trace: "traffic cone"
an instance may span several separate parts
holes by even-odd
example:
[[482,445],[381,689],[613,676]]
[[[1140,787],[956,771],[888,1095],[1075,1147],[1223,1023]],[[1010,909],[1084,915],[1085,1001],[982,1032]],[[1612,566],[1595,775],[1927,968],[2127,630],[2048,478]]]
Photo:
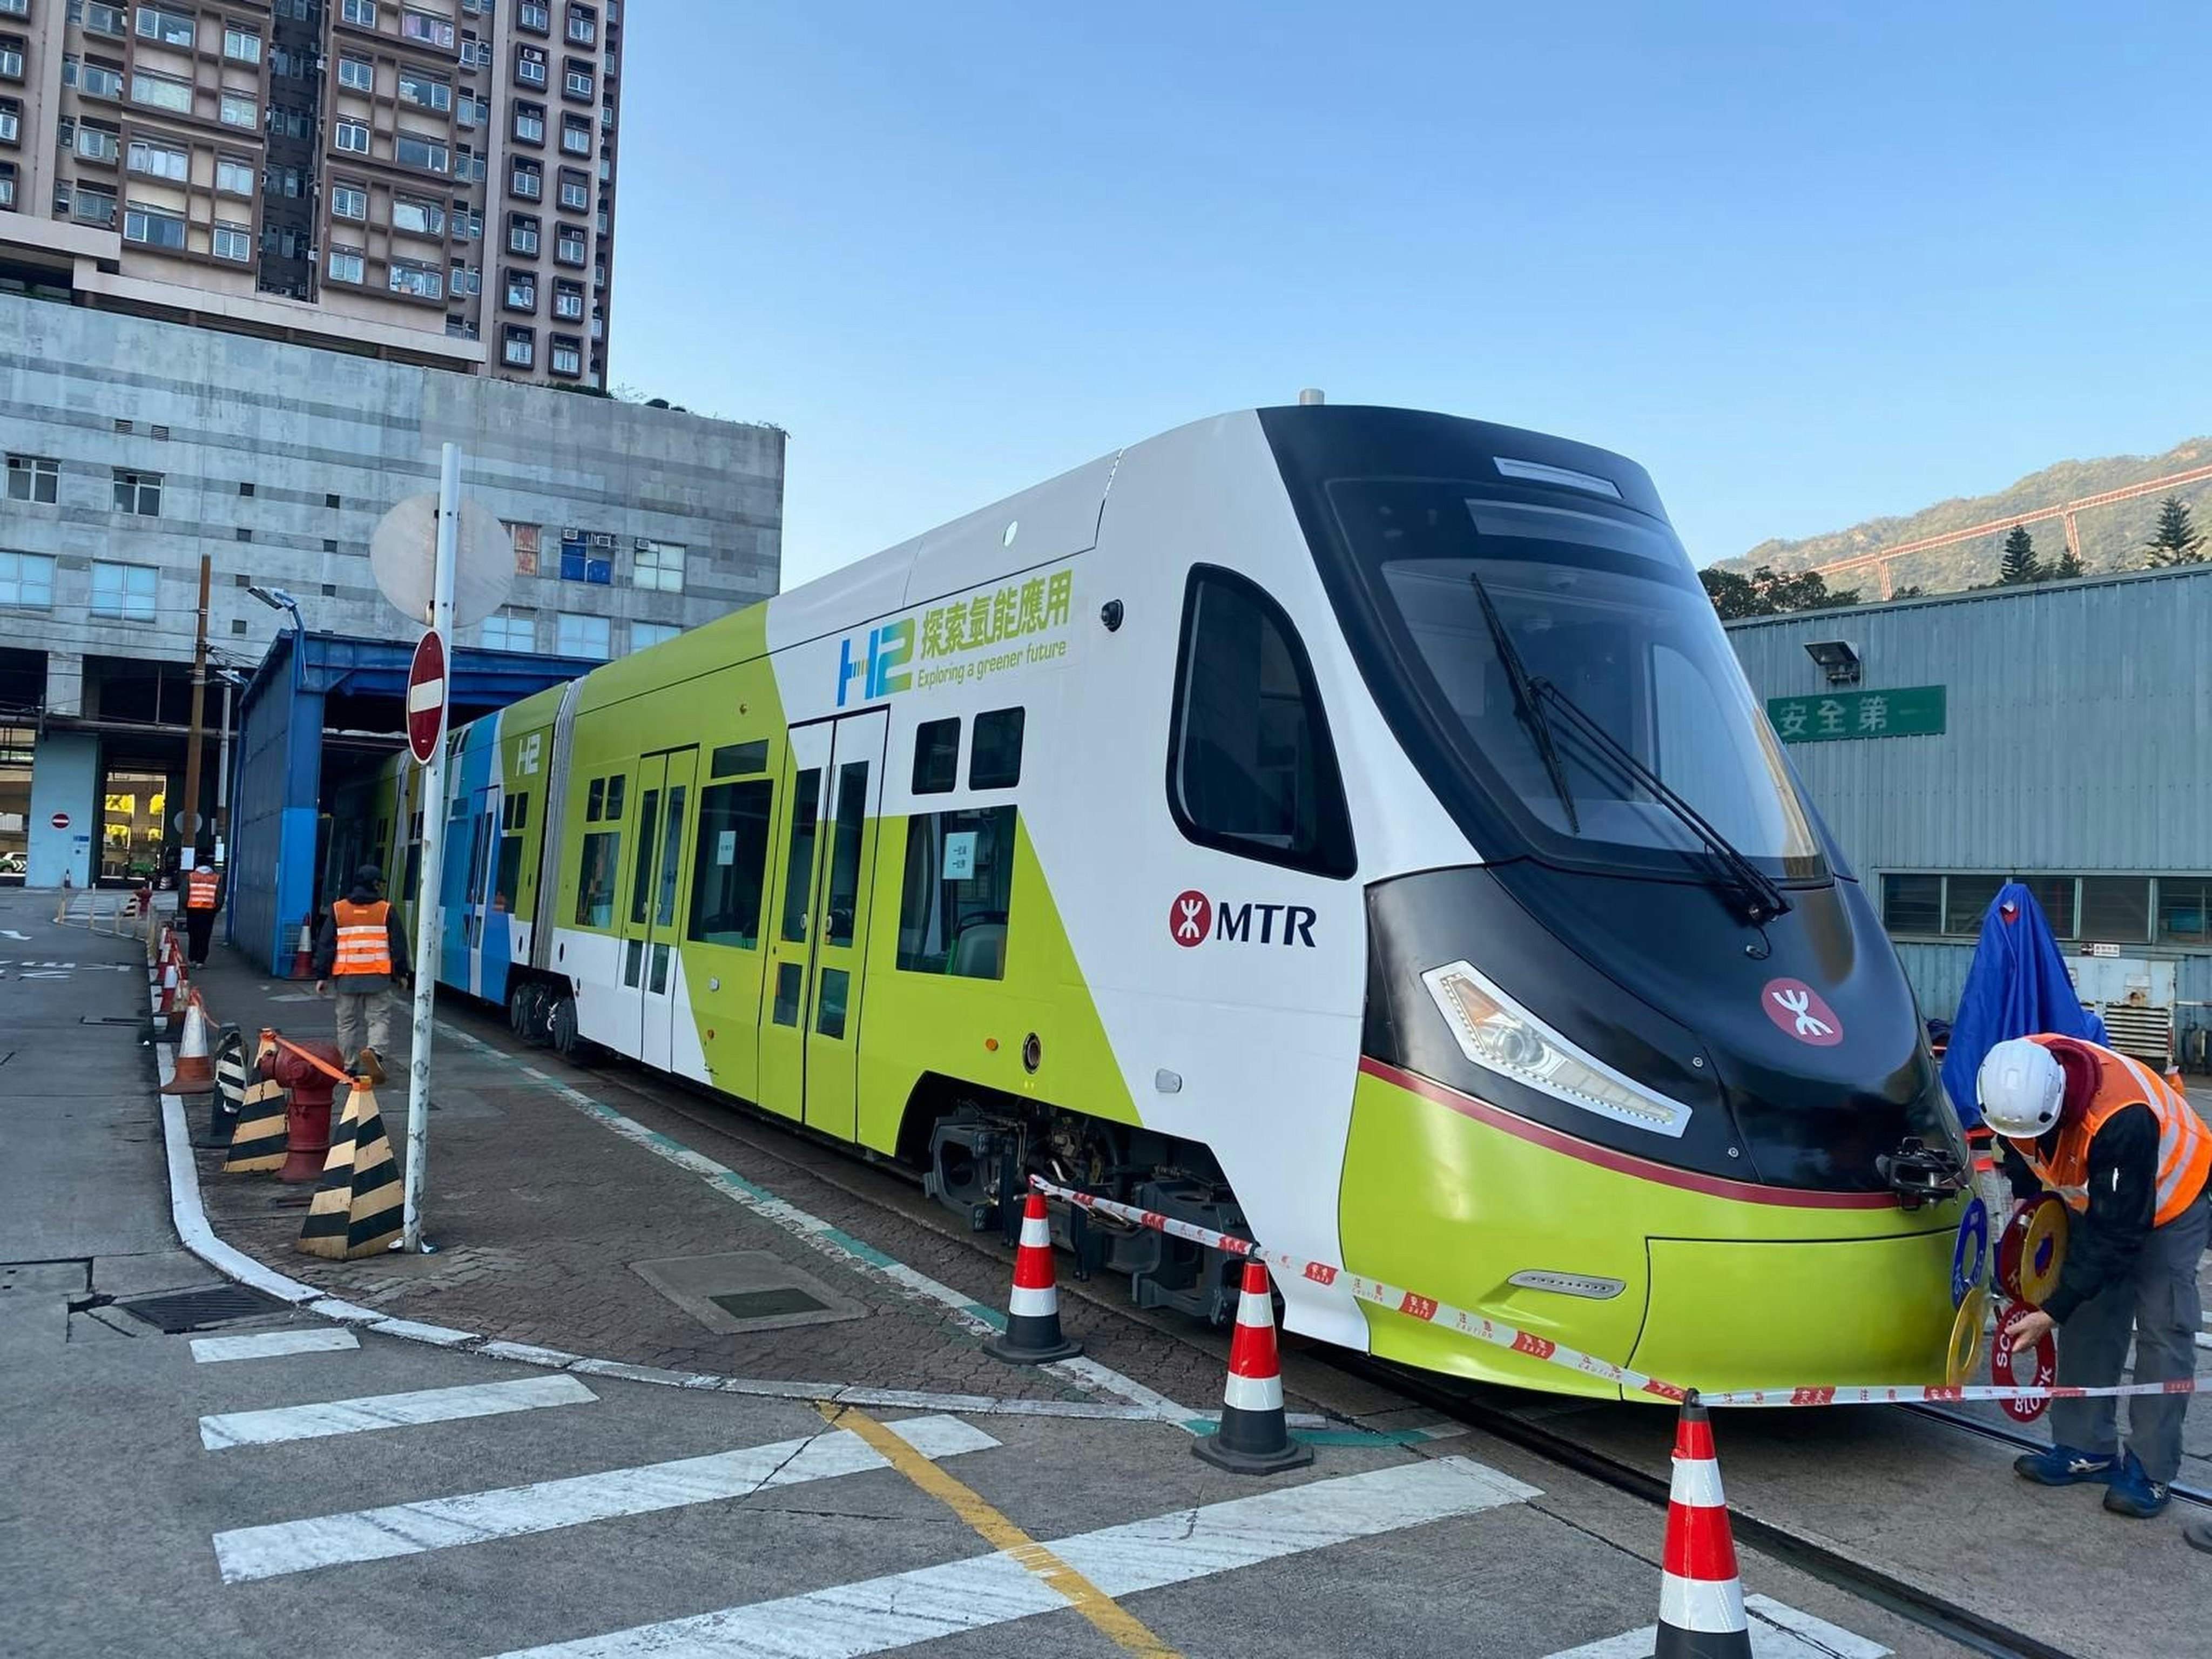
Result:
[[154,1015],[154,1024],[157,1034],[166,1033],[175,1013],[180,990],[180,977],[173,959],[166,959],[161,968],[157,1000]]
[[1193,1452],[1203,1460],[1236,1474],[1270,1474],[1312,1462],[1314,1455],[1311,1446],[1290,1439],[1285,1413],[1268,1273],[1262,1263],[1247,1260],[1234,1329],[1220,1425],[1214,1433],[1194,1443]]
[[202,1002],[196,993],[188,997],[180,1042],[171,1078],[161,1083],[159,1093],[171,1095],[198,1095],[214,1091],[216,1082],[209,1050],[207,1023]]
[[1693,1391],[1684,1400],[1679,1417],[1665,1542],[1660,1611],[1654,1659],[1750,1659],[1752,1650],[1739,1571],[1708,1414]]
[[1007,1330],[984,1341],[985,1352],[1012,1364],[1038,1364],[1070,1358],[1081,1353],[1081,1344],[1064,1337],[1060,1324],[1052,1246],[1043,1195],[1032,1191],[1027,1196],[1015,1263]]
[[229,1152],[222,1169],[225,1173],[256,1173],[278,1170],[284,1164],[288,1149],[287,1091],[268,1073],[276,1054],[273,1031],[263,1030],[257,1048],[253,1081],[246,1089],[237,1122],[232,1129]]
[[403,1230],[403,1195],[398,1170],[374,1091],[364,1079],[356,1078],[341,1122],[334,1131],[319,1184],[313,1198],[296,1245],[301,1251],[332,1260],[349,1260],[383,1253]]
[[296,940],[295,957],[290,976],[295,979],[312,978],[312,963],[313,949],[313,913],[303,919]]

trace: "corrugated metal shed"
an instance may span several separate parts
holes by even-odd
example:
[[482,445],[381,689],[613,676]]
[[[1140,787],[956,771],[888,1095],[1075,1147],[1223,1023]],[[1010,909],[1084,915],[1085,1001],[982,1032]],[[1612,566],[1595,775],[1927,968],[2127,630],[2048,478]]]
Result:
[[1806,653],[1808,642],[1844,640],[1858,651],[1864,690],[1939,684],[1948,687],[1945,734],[1791,744],[1789,750],[1824,815],[1863,877],[1885,869],[2159,872],[2212,869],[2212,564],[2173,569],[1729,623],[1730,638],[1758,697],[1815,695],[1827,689],[1824,673]]

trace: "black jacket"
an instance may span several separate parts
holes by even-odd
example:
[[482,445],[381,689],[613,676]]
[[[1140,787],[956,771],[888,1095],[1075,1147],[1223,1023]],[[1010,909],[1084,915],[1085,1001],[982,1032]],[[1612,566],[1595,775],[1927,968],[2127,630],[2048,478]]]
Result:
[[[2087,1210],[2070,1215],[2061,1279],[2043,1306],[2061,1326],[2085,1303],[2130,1275],[2150,1232],[2154,1212],[2159,1145],[2157,1119],[2149,1104],[2124,1106],[2106,1120],[2091,1139],[2087,1158]],[[2031,1199],[2045,1189],[2009,1140],[2003,1142],[2005,1167],[2016,1196]],[[2055,1127],[2038,1144],[2046,1162],[2055,1154],[2059,1130]]]
[[[413,961],[397,906],[387,908],[387,940],[394,972],[391,975],[349,975],[337,980],[333,988],[350,994],[380,994],[396,981],[410,976]],[[325,915],[315,943],[310,967],[318,980],[331,979],[337,950],[337,925],[334,910]],[[356,884],[346,896],[347,902],[364,905],[378,902],[383,896],[373,889]]]

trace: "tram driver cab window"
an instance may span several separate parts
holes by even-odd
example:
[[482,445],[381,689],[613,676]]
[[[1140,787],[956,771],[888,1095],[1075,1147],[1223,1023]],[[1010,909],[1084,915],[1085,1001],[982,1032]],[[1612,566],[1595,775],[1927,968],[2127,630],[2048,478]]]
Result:
[[1170,743],[1169,804],[1186,838],[1228,853],[1332,877],[1349,877],[1356,866],[1348,811],[1325,717],[1304,650],[1283,610],[1247,579],[1214,567],[1198,567],[1191,576],[1186,600]]
[[908,822],[896,965],[900,970],[986,980],[1004,979],[1014,847],[1016,809],[1010,805],[915,815]]

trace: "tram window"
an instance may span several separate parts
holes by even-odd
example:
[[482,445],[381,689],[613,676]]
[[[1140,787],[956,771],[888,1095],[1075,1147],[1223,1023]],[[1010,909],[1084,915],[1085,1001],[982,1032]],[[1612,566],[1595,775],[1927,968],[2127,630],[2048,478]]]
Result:
[[1186,599],[1169,766],[1170,809],[1187,839],[1237,854],[1333,877],[1349,876],[1356,867],[1350,822],[1334,750],[1309,662],[1286,615],[1251,582],[1226,571],[1200,566],[1192,575]]
[[611,925],[620,840],[619,831],[599,831],[583,836],[582,854],[574,921],[576,926],[603,929]]
[[445,833],[440,900],[441,908],[458,912],[463,906],[470,877],[481,848],[481,826],[477,824],[478,839],[468,862],[463,862],[454,854],[460,844],[464,830],[469,827],[470,818],[465,816],[453,816],[447,818]]
[[629,920],[634,926],[646,923],[652,888],[653,857],[658,818],[659,795],[659,790],[647,790],[641,803],[637,858],[633,872],[633,884]]
[[915,795],[950,792],[957,787],[960,720],[955,716],[921,723],[916,729],[912,791]]
[[1013,787],[1019,782],[1025,712],[1021,707],[981,713],[975,719],[969,760],[969,787],[979,790]]
[[602,779],[592,779],[588,785],[586,818],[587,823],[602,821],[605,781]]
[[758,945],[763,884],[769,838],[772,786],[765,779],[710,787],[702,793],[688,937],[696,942],[753,950]]
[[501,837],[492,902],[495,909],[509,912],[514,909],[523,848],[523,839],[518,834]]
[[624,815],[626,775],[616,774],[606,779],[605,814],[606,820],[619,823]]
[[662,839],[658,890],[653,921],[656,930],[673,927],[681,854],[680,838],[684,819],[686,789],[678,785],[670,791],[667,815]]
[[1942,875],[1893,873],[1883,876],[1882,886],[1884,928],[1892,934],[1934,934],[1941,933],[1943,915]]
[[807,902],[811,883],[814,844],[821,780],[820,769],[807,769],[798,775],[793,793],[782,918],[782,938],[788,942],[805,942],[807,938]]
[[718,747],[712,751],[709,773],[714,777],[762,773],[767,769],[769,745],[765,738],[744,743]]
[[896,967],[902,970],[990,980],[1004,979],[1017,809],[999,806],[917,815],[908,820]]
[[839,769],[834,811],[834,836],[825,908],[824,944],[849,946],[854,935],[870,764],[862,761],[846,763]]
[[849,974],[846,969],[824,968],[821,975],[817,995],[817,1032],[826,1037],[841,1040],[845,1035],[847,1010],[849,995]]

